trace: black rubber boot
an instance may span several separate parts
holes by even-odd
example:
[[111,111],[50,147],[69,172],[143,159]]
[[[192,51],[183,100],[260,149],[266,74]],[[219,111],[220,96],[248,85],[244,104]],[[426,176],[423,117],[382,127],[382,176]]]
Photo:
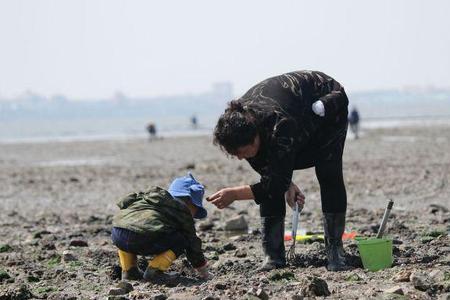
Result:
[[343,248],[342,237],[345,227],[345,213],[324,213],[323,216],[324,233],[325,241],[325,245],[328,261],[327,269],[330,271],[340,271],[346,269],[345,260],[345,253]]
[[286,262],[284,240],[284,216],[275,216],[271,217],[261,217],[262,229],[262,245],[265,256],[264,261],[262,265],[259,269],[261,271],[269,271],[278,268],[282,268],[286,266]]

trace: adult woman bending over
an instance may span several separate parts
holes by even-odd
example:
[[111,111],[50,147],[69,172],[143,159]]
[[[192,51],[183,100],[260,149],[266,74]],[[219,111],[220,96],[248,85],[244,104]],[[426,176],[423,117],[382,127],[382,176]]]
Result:
[[231,101],[225,111],[220,117],[214,130],[214,143],[229,154],[248,161],[254,170],[262,176],[258,183],[221,189],[206,199],[221,209],[226,207],[236,200],[254,199],[259,206],[262,226],[262,244],[265,255],[262,271],[286,266],[284,240],[284,220],[286,212],[285,199],[292,208],[296,201],[302,205],[304,201],[304,196],[292,181],[293,170],[304,169],[314,167],[320,186],[325,242],[328,261],[327,269],[334,271],[341,270],[345,267],[342,235],[344,231],[347,200],[342,169],[342,157],[347,130],[348,100],[343,87],[331,77],[319,71],[297,71],[266,79],[253,87],[239,99]]

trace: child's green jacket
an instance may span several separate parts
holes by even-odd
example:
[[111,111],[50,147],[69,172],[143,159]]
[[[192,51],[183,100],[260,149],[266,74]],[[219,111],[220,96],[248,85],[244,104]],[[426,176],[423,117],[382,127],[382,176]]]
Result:
[[117,204],[121,210],[115,216],[113,220],[113,226],[126,229],[148,236],[149,241],[170,237],[170,233],[176,231],[182,233],[188,241],[189,245],[186,250],[186,256],[194,268],[198,267],[204,264],[206,260],[201,249],[201,240],[197,237],[193,218],[187,206],[181,201],[176,200],[165,190],[159,187],[151,187],[143,192],[132,193],[119,200]]

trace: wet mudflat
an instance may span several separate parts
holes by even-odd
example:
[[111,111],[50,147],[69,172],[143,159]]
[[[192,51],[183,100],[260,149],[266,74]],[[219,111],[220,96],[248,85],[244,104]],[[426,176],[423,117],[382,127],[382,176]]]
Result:
[[[347,232],[355,231],[362,236],[375,236],[388,198],[396,202],[386,232],[393,240],[394,263],[392,268],[376,272],[363,270],[355,240],[345,240],[349,270],[336,273],[326,271],[324,245],[319,239],[296,245],[297,258],[288,268],[260,274],[257,269],[262,261],[261,238],[257,205],[251,202],[234,203],[230,208],[219,210],[208,204],[209,217],[197,224],[198,232],[215,278],[209,282],[198,279],[183,257],[179,258],[171,269],[177,277],[161,285],[143,282],[121,283],[118,279],[119,270],[116,252],[110,241],[111,219],[116,210],[115,202],[121,195],[153,185],[166,187],[173,178],[184,174],[189,170],[206,186],[207,194],[229,185],[253,183],[259,176],[244,162],[228,158],[212,145],[210,137],[173,138],[149,142],[142,140],[1,145],[0,150],[0,204],[0,299],[244,299],[299,299],[303,297],[415,299],[447,298],[450,291],[450,240],[448,235],[450,224],[450,188],[448,183],[450,171],[450,128],[446,127],[412,128],[368,130],[360,140],[347,140],[344,167],[348,198]],[[313,169],[295,172],[294,181],[306,192],[307,204],[300,218],[300,230],[321,232],[320,193]],[[290,211],[286,219],[286,230],[290,229]],[[230,227],[244,230],[229,232]]]

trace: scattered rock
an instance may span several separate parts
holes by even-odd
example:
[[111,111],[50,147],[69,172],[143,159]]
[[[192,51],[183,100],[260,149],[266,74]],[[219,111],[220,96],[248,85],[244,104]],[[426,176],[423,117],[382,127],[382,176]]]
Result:
[[78,178],[74,177],[70,177],[69,180],[71,182],[79,182],[80,180]]
[[43,242],[42,245],[41,249],[44,250],[56,250],[56,247],[54,243],[47,241],[45,242]]
[[199,224],[199,230],[202,231],[207,231],[211,230],[214,226],[214,223],[211,221],[204,221],[200,223]]
[[403,291],[402,287],[398,286],[395,286],[385,290],[384,292],[387,293],[393,294],[404,295],[404,291]]
[[395,282],[408,282],[410,281],[411,271],[409,270],[401,270],[392,277],[392,280]]
[[256,296],[260,299],[264,300],[268,300],[269,298],[268,294],[261,288],[259,288],[256,293]]
[[303,296],[297,295],[292,295],[291,300],[302,300],[305,298]]
[[230,242],[231,243],[228,243],[223,246],[223,250],[228,251],[234,250],[238,248],[234,245],[234,244]]
[[435,237],[429,236],[424,236],[420,238],[422,239],[421,240],[422,244],[426,244],[429,243],[435,239]]
[[346,281],[353,282],[357,282],[362,280],[362,278],[356,273],[352,273],[348,275],[345,279]]
[[445,206],[436,204],[430,204],[429,207],[429,212],[433,214],[437,214],[438,212],[445,213],[449,212],[449,208],[448,210]]
[[196,167],[195,163],[190,163],[186,165],[185,168],[185,169],[190,170],[194,170]]
[[232,231],[247,230],[248,228],[248,224],[244,216],[243,215],[239,215],[226,221],[225,226],[224,224],[224,229],[228,231]]
[[215,297],[217,296],[208,295],[210,296],[207,296],[201,299],[204,300],[220,300],[220,297]]
[[47,235],[52,233],[46,230],[40,230],[42,231],[35,232],[33,236],[33,238],[39,239],[42,238],[43,235]]
[[221,290],[225,290],[227,287],[226,283],[220,282],[218,282],[214,285],[215,289]]
[[123,290],[127,293],[128,293],[134,290],[133,286],[128,282],[126,281],[122,281],[117,284],[117,288],[119,288]]
[[62,254],[62,260],[65,262],[77,261],[78,260],[73,254],[70,250],[64,250]]
[[40,278],[32,275],[28,275],[30,276],[27,276],[27,281],[31,283],[38,282],[40,281]]
[[0,246],[0,253],[9,252],[14,249],[8,244],[4,244]]
[[426,274],[419,272],[415,271],[417,272],[413,272],[410,276],[410,280],[416,289],[420,290],[421,291],[426,291],[431,287],[432,283],[432,281]]
[[71,240],[69,246],[78,247],[88,247],[88,243],[86,241],[82,240]]
[[299,294],[306,297],[306,296],[310,297],[321,296],[328,296],[331,294],[328,288],[327,282],[324,280],[315,276],[307,276],[300,279],[300,290]]
[[236,257],[242,258],[247,256],[247,252],[243,249],[240,249],[236,250],[236,251],[234,255]]
[[160,293],[160,294],[153,295],[151,299],[152,300],[166,300],[167,298],[168,297],[164,294]]
[[274,281],[286,280],[290,281],[291,280],[295,280],[295,276],[293,272],[289,271],[283,271],[281,272],[276,272],[272,273],[269,277],[269,280]]
[[114,287],[116,288],[111,288],[108,293],[108,295],[116,296],[117,295],[123,295],[128,293],[124,290],[125,289]]
[[4,282],[3,281],[11,278],[9,274],[5,271],[0,269],[0,283]]

